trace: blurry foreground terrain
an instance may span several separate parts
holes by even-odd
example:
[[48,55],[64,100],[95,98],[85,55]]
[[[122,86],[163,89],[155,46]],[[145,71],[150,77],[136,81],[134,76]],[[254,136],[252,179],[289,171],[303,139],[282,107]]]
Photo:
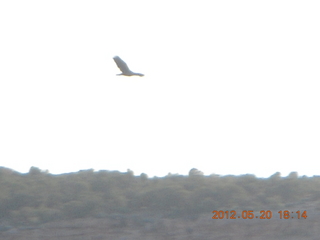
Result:
[[242,240],[318,240],[320,235],[320,223],[319,219],[295,220],[219,220],[214,221],[206,216],[200,217],[196,220],[173,219],[153,218],[140,218],[136,216],[122,216],[122,219],[94,219],[94,218],[67,220],[43,224],[36,227],[22,228],[12,228],[1,233],[0,238],[3,240],[36,240],[40,239],[83,240],[87,239],[106,240],[128,240],[155,239],[160,240],[181,239]]
[[[253,175],[231,176],[220,176],[213,174],[205,177],[198,169],[191,169],[188,176],[170,174],[162,178],[150,178],[145,174],[136,177],[130,169],[125,173],[105,171],[86,170],[68,174],[52,175],[33,166],[27,174],[22,174],[6,168],[0,168],[0,240],[26,240],[49,239],[74,240],[86,239],[107,240],[173,239],[266,240],[318,240],[320,235],[320,177],[299,177],[297,173],[293,172],[286,177],[282,177],[278,172],[266,179],[257,178]],[[212,219],[212,210],[225,211],[237,210],[237,217],[245,210],[253,210],[256,215],[262,210],[271,211],[273,215],[271,219],[225,219]],[[288,219],[280,219],[278,211],[286,211],[294,212]],[[308,217],[297,219],[296,211],[305,212]]]

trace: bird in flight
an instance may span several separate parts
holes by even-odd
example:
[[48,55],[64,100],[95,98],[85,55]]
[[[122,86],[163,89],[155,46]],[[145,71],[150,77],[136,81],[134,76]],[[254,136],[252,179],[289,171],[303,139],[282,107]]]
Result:
[[127,65],[120,57],[116,56],[113,58],[118,67],[121,71],[122,72],[121,74],[117,74],[119,77],[119,75],[130,76],[134,76],[134,75],[142,77],[143,76],[145,75],[140,73],[135,73],[130,70]]

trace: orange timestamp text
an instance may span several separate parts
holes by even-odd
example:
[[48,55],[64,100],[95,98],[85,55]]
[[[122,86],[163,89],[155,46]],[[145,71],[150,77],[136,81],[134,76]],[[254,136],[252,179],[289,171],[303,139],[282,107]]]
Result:
[[[234,210],[229,211],[215,210],[211,212],[214,214],[211,219],[270,219],[274,216],[271,210],[263,210],[259,211],[249,210],[245,210],[238,212]],[[306,210],[302,211],[299,210],[294,212],[294,211],[285,210],[283,211],[281,210],[277,212],[279,217],[279,219],[306,219],[307,217],[307,212]]]

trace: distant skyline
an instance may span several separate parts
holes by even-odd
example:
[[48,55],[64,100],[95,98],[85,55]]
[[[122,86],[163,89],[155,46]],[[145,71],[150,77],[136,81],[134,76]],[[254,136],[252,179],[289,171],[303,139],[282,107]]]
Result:
[[[41,169],[35,166],[31,166],[31,168],[26,172],[20,172],[14,169],[5,167],[6,166],[0,166],[0,168],[5,168],[23,174],[30,172],[30,169],[35,168],[39,169],[42,172],[51,174],[56,175],[64,174],[75,173],[83,171],[92,171],[96,172],[103,171],[114,172],[114,171],[122,173],[133,172],[134,176],[139,176],[142,174],[146,174],[149,178],[158,177],[164,177],[172,175],[175,176],[175,175],[182,176],[188,176],[190,171],[191,170],[195,169],[201,172],[202,172],[201,170],[194,168],[191,169],[185,174],[174,173],[168,172],[168,174],[161,176],[149,176],[148,173],[144,173],[137,174],[131,169],[127,169],[127,171],[112,170],[104,169],[80,169],[77,171],[69,172],[53,173],[51,172],[47,169]],[[303,177],[307,175],[302,175],[297,172],[293,171],[286,175],[284,175],[280,172],[276,172],[273,174],[269,176],[263,177],[256,176],[256,175],[252,173],[240,174],[226,174],[222,175],[213,173],[209,174],[205,174],[203,173],[203,176],[211,176],[211,175],[223,177],[226,176],[237,176],[250,175],[254,175],[258,178],[267,178],[271,177],[276,174],[280,173],[281,178],[282,177],[287,177],[291,174],[293,173],[298,175],[298,177]],[[311,176],[306,176],[309,177],[320,176],[318,175],[315,175]]]
[[[178,173],[186,176],[191,168],[196,168],[208,175],[213,173],[221,175],[253,174],[259,177],[267,177],[279,171],[284,177],[295,170],[301,176],[320,175],[316,164],[320,159],[320,72],[320,31],[320,3],[316,1],[294,1],[270,0],[265,2],[228,0],[224,1],[168,1],[152,2],[144,0],[93,1],[58,0],[47,2],[38,0],[22,1],[0,1],[0,165],[21,172],[28,172],[32,165],[54,174],[78,171],[82,169],[132,171],[137,175],[145,172],[150,177]],[[130,69],[145,74],[143,78],[115,76],[120,72],[113,60],[113,56],[119,56],[126,61]]]

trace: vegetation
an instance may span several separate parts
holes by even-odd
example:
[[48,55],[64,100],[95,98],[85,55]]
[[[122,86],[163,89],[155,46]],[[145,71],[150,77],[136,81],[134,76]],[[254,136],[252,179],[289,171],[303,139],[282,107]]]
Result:
[[220,176],[213,174],[205,177],[202,172],[196,169],[191,169],[188,176],[169,174],[165,177],[161,178],[156,177],[150,178],[145,174],[136,177],[130,169],[125,173],[114,171],[95,171],[91,169],[67,174],[53,175],[46,171],[42,171],[36,167],[32,167],[27,174],[22,174],[6,168],[0,168],[0,222],[6,222],[17,225],[34,225],[52,221],[91,217],[100,218],[111,217],[121,219],[122,214],[142,214],[170,218],[197,218],[200,214],[209,213],[214,210],[244,210],[248,209],[255,210],[279,210],[291,203],[300,202],[319,199],[320,177],[300,177],[294,172],[284,179],[278,172],[266,179],[257,178],[253,175],[231,176]]

